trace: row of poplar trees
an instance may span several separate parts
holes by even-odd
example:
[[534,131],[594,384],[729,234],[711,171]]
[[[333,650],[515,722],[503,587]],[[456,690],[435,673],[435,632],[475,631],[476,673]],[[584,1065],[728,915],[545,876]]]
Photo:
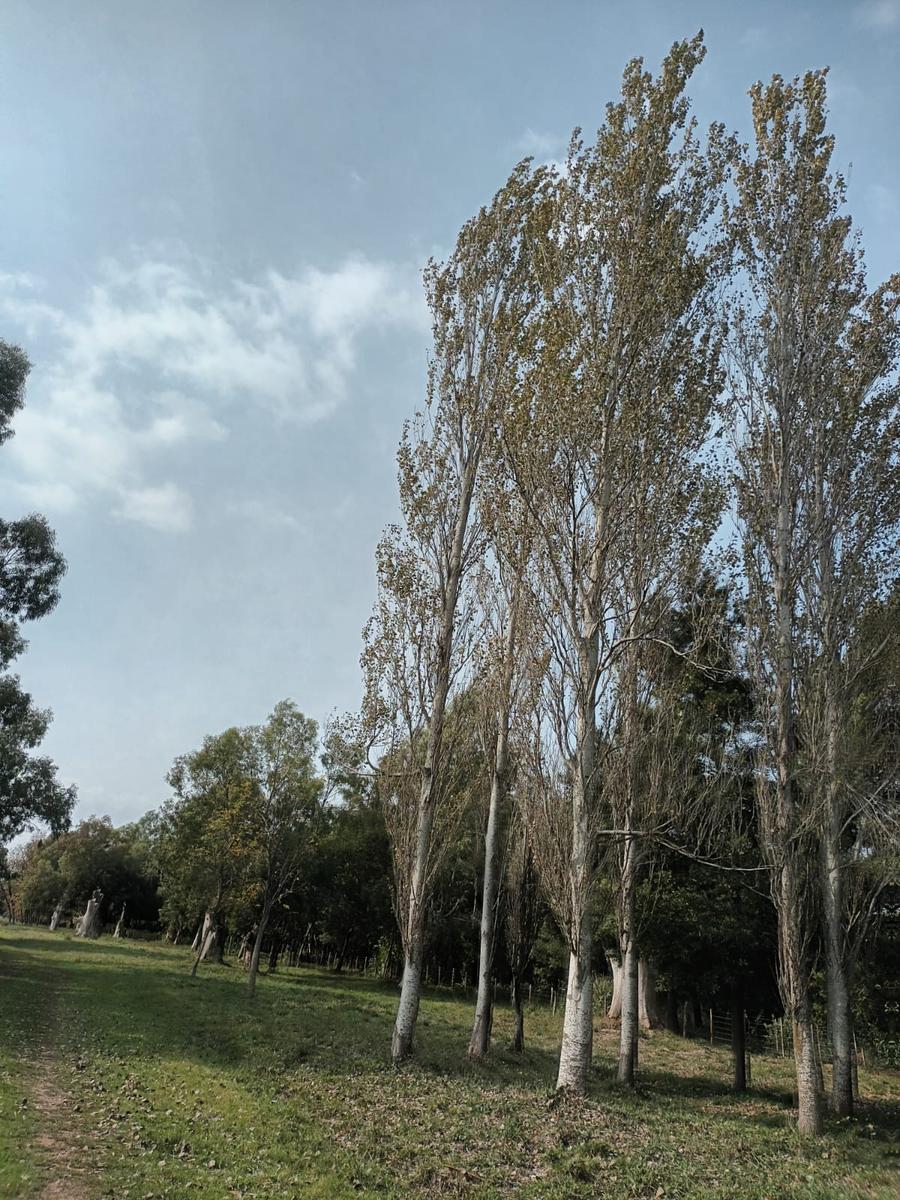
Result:
[[[397,910],[405,961],[391,1052],[398,1061],[410,1054],[419,1005],[429,897],[467,785],[459,776],[460,706],[475,692],[490,718],[481,741],[489,801],[483,879],[481,966],[470,1054],[480,1058],[489,1045],[494,923],[505,847],[527,847],[570,954],[557,1088],[584,1091],[593,1055],[592,932],[598,895],[616,896],[623,994],[619,1080],[632,1083],[637,1059],[638,981],[635,906],[640,873],[660,842],[712,856],[729,813],[719,804],[723,772],[750,757],[755,827],[778,923],[780,989],[794,1028],[800,1129],[814,1134],[822,1127],[823,1087],[814,1045],[810,975],[824,945],[835,1111],[852,1109],[849,977],[859,905],[850,865],[877,858],[896,829],[896,794],[858,764],[859,686],[872,647],[859,628],[897,573],[897,423],[900,275],[870,291],[826,124],[826,73],[751,88],[754,141],[748,148],[716,124],[701,136],[685,88],[705,53],[701,36],[674,45],[655,77],[634,59],[593,143],[574,133],[564,169],[520,163],[492,201],[464,226],[449,258],[425,271],[434,336],[425,410],[405,428],[398,456],[402,522],[387,529],[377,550],[378,598],[364,637],[365,700],[361,722],[393,846]],[[754,682],[752,730],[714,740],[686,735],[672,655],[714,675],[720,604],[708,610],[699,578],[730,571],[742,615],[741,666]],[[671,621],[688,606],[693,637],[675,646]],[[499,838],[502,805],[512,804],[514,833]],[[596,887],[601,866],[616,879],[612,893]]]

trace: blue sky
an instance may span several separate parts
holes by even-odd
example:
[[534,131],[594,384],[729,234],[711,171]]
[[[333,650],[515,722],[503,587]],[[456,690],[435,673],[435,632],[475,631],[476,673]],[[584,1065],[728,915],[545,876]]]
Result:
[[287,695],[318,720],[358,703],[360,632],[374,597],[373,549],[381,528],[396,512],[393,454],[403,420],[422,400],[429,342],[419,274],[525,153],[548,161],[562,156],[572,126],[594,129],[629,57],[640,54],[654,66],[675,39],[705,29],[709,54],[690,88],[698,116],[749,133],[747,88],[754,80],[828,64],[833,129],[874,283],[900,266],[900,0],[816,3],[545,2],[222,0],[0,0],[0,337],[24,345],[34,362],[27,405],[2,456],[0,510],[8,518],[36,508],[51,518],[70,565],[58,611],[30,631],[31,648],[19,666],[26,686],[56,713],[46,745],[80,793],[79,811],[129,820],[162,801],[170,761],[212,731],[260,720]]

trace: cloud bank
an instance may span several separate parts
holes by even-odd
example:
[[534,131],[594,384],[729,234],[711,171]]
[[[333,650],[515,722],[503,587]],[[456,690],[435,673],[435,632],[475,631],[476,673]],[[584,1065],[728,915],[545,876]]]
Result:
[[129,263],[107,261],[74,312],[48,302],[41,282],[25,276],[0,276],[0,311],[5,339],[39,345],[25,409],[16,419],[16,437],[6,451],[13,466],[15,486],[31,503],[51,510],[68,509],[88,499],[101,499],[116,516],[165,532],[181,532],[191,525],[192,501],[185,489],[166,477],[166,452],[191,443],[210,443],[228,436],[230,413],[251,407],[268,420],[304,424],[326,419],[343,400],[358,359],[361,338],[369,332],[392,331],[423,336],[427,328],[426,310],[415,271],[354,256],[329,271],[310,267],[290,276],[273,270],[254,280],[215,280],[206,264],[186,258],[175,262],[151,258]]

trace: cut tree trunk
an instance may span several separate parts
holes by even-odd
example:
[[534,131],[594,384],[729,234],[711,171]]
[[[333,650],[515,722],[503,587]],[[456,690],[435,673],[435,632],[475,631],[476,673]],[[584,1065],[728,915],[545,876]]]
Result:
[[49,926],[50,931],[54,931],[56,930],[63,911],[63,901],[60,901],[53,910]]
[[96,890],[88,902],[85,912],[79,920],[76,930],[76,937],[95,939],[99,937],[102,931],[100,919],[100,908],[103,896],[102,892]]
[[200,961],[207,961],[219,964],[223,962],[224,951],[221,930],[216,922],[208,931],[200,957]]

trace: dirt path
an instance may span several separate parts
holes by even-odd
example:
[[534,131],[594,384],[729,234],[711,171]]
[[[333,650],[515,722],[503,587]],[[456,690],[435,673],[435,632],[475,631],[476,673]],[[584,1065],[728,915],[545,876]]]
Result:
[[85,1181],[85,1171],[79,1160],[80,1156],[73,1119],[71,1097],[60,1087],[61,1063],[47,1051],[33,1062],[34,1071],[31,1089],[32,1100],[40,1118],[40,1131],[36,1140],[40,1151],[40,1165],[47,1178],[41,1193],[41,1200],[91,1200]]

